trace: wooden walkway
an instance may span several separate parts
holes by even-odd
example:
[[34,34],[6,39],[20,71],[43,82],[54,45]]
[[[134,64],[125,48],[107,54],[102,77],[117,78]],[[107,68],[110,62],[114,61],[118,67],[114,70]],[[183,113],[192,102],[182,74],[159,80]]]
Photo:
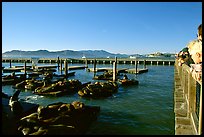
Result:
[[[115,60],[115,58],[88,58],[84,59],[80,58],[59,58],[61,59],[55,58],[39,58],[38,63],[58,63],[62,61],[63,63],[66,59],[68,62],[69,63],[79,63],[84,64],[86,62],[88,64],[93,64],[95,59],[98,65],[99,64],[112,64]],[[158,58],[154,57],[156,58],[139,58],[135,59],[127,58],[118,58],[118,64],[135,64],[135,61],[139,62],[137,63],[140,64],[144,64],[144,61],[146,64],[157,65],[174,65],[175,60],[173,59],[175,58]],[[13,62],[24,63],[26,61],[28,63],[32,63],[32,59],[30,58],[2,58],[2,62],[5,63],[7,62],[11,64]]]

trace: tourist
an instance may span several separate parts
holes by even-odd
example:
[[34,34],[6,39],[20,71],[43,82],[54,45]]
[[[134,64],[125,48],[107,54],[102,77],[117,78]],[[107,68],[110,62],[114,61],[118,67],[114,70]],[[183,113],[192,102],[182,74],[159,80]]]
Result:
[[198,32],[197,36],[198,40],[202,41],[202,24],[200,24],[198,28]]
[[199,40],[195,41],[194,44],[190,45],[189,46],[189,52],[195,64],[191,64],[191,68],[192,76],[197,80],[201,80],[202,72],[202,42]]
[[[194,64],[194,60],[192,58],[189,53],[189,47],[191,47],[193,45],[198,45],[198,42],[202,45],[202,25],[201,23],[198,27],[197,34],[197,39],[192,41],[187,44],[187,47],[183,48],[177,55],[176,53],[176,58],[178,58],[178,65],[181,66],[183,65],[181,64],[185,64],[189,66],[191,65],[189,64]],[[195,44],[196,42],[197,44]]]
[[191,66],[189,65],[194,63],[191,57],[190,56],[189,52],[188,51],[188,47],[186,47],[182,49],[176,56],[177,59],[178,57],[178,65],[181,66],[183,65],[181,64],[185,64],[189,66]]

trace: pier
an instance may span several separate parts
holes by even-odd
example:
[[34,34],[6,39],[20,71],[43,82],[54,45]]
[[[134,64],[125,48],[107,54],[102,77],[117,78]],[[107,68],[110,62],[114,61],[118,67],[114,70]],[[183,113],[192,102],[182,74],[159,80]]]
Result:
[[190,71],[190,67],[184,64],[182,66],[178,66],[178,64],[177,59],[175,63],[174,82],[174,103],[175,123],[175,135],[201,135],[202,133],[202,81],[197,81],[193,78],[191,73]]
[[[57,63],[64,62],[66,60],[69,62],[67,63],[72,63],[89,64],[93,64],[95,59],[97,64],[113,64],[113,63],[115,60],[115,58],[84,58],[86,59],[78,58],[60,58],[60,61],[59,58],[39,58],[38,62],[36,63]],[[174,65],[175,61],[175,59],[173,58],[138,58],[134,59],[130,58],[117,58],[117,64],[135,64],[135,62],[136,60],[138,64],[143,64],[145,63],[147,65]],[[32,63],[32,59],[30,58],[2,58],[2,63],[24,63],[24,62],[28,63]]]

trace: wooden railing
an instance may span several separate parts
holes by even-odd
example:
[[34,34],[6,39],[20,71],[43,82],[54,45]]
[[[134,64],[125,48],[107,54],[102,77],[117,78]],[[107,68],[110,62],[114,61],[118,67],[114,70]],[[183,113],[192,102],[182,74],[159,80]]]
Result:
[[178,75],[184,95],[184,99],[187,105],[187,119],[188,117],[193,128],[192,129],[194,134],[197,135],[201,135],[202,133],[202,79],[199,81],[195,80],[192,76],[192,74],[188,65],[184,64],[181,66],[178,65],[178,60],[176,60],[175,63],[175,71],[178,71]]

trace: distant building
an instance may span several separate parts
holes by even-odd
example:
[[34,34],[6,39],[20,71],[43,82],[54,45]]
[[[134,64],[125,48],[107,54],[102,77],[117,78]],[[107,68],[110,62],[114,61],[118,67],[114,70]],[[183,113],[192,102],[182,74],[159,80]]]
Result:
[[136,56],[129,56],[129,58],[134,59],[136,59]]
[[165,55],[159,52],[154,52],[156,53],[149,54],[148,57],[163,57]]
[[147,57],[174,57],[175,55],[171,53],[166,53],[154,52],[156,53],[148,54],[147,53]]
[[83,55],[82,58],[83,59],[87,58]]

